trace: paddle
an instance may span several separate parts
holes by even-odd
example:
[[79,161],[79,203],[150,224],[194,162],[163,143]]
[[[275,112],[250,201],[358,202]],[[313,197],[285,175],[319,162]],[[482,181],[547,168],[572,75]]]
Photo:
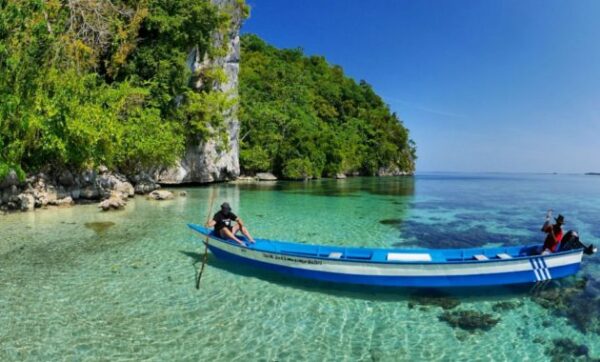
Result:
[[[199,289],[201,278],[207,261],[208,253],[209,236],[207,235],[204,242],[205,247],[203,256],[202,260],[202,264],[196,279],[196,289]],[[216,194],[216,189],[214,186],[211,190],[211,194],[209,200],[209,207],[207,213],[207,217],[205,225],[210,221],[211,216],[215,198]]]

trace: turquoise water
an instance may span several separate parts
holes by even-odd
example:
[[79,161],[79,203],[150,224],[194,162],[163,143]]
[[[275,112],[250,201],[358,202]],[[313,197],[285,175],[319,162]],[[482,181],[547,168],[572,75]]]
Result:
[[[438,248],[527,243],[543,239],[539,229],[548,207],[565,214],[568,228],[578,229],[585,242],[600,242],[600,176],[427,174],[411,178],[359,178],[250,185],[221,184],[209,187],[185,188],[189,195],[160,203],[137,197],[122,212],[102,213],[93,205],[0,216],[0,361],[43,360],[183,360],[308,361],[487,360],[567,360],[579,355],[579,360],[600,359],[600,257],[586,258],[582,271],[576,276],[531,292],[529,287],[446,291],[424,291],[341,286],[285,278],[210,258],[198,291],[193,284],[202,249],[198,238],[184,226],[188,222],[204,223],[211,190],[217,192],[217,203],[228,201],[257,237],[341,245],[424,247]],[[459,311],[477,312],[469,321],[460,317]],[[458,315],[457,323],[447,322]],[[478,326],[486,317],[489,323]]]

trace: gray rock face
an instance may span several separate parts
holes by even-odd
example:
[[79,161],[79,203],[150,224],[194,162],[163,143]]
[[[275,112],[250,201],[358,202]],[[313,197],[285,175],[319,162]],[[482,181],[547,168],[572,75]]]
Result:
[[33,211],[35,206],[35,199],[33,195],[24,193],[18,196],[20,201],[20,207],[21,211]]
[[[239,161],[239,122],[237,118],[237,109],[230,109],[225,116],[227,135],[227,147],[222,147],[214,140],[188,145],[184,157],[173,167],[157,171],[157,181],[162,184],[201,183],[235,179],[240,174]],[[227,54],[223,57],[209,61],[196,49],[192,50],[188,58],[188,64],[194,73],[208,67],[221,67],[227,75],[227,81],[214,87],[214,91],[227,92],[230,97],[237,97],[240,50],[240,42],[239,31],[242,20],[238,2],[234,0],[213,0],[214,3],[223,9],[232,9],[232,26],[227,34],[217,35],[214,40],[217,45],[227,44],[228,50]],[[197,81],[196,88],[202,87],[201,81]]]
[[89,200],[98,199],[99,197],[99,193],[97,188],[93,185],[89,185],[82,188],[80,190],[80,198],[85,199],[91,199]]
[[97,207],[103,210],[103,211],[116,210],[124,208],[127,202],[127,196],[124,197],[121,193],[113,191],[109,197],[101,202]]
[[58,206],[65,207],[72,206],[74,203],[73,198],[69,196],[66,197],[58,200],[56,202],[57,207]]
[[[51,206],[72,206],[76,200],[105,200],[113,198],[113,200],[107,202],[108,208],[120,208],[124,206],[126,199],[135,195],[136,189],[141,189],[145,194],[160,187],[148,175],[134,180],[141,181],[135,188],[124,175],[115,172],[111,172],[105,167],[100,167],[98,173],[89,170],[79,173],[75,173],[67,171],[61,171],[52,176],[41,173],[29,176],[24,182],[18,185],[11,185],[0,189],[0,210],[13,210],[32,211],[36,208]],[[120,198],[122,202],[117,202],[116,198]]]
[[4,189],[1,194],[0,202],[5,203],[14,203],[18,202],[18,199],[19,191],[16,185],[11,185]]
[[128,182],[117,182],[115,186],[115,191],[120,192],[128,197],[132,197],[135,195],[135,191],[133,186]]
[[411,175],[411,173],[404,171],[400,170],[397,166],[393,166],[395,167],[390,167],[386,168],[382,167],[378,169],[377,174],[377,176],[381,177],[388,176],[406,176]]
[[153,177],[147,173],[142,172],[132,178],[135,185],[134,190],[135,194],[147,194],[161,187],[155,182]]
[[40,192],[40,196],[39,199],[41,206],[53,205],[56,204],[58,197],[55,186],[53,185],[46,185],[46,187],[44,191]]
[[[125,205],[126,199],[134,194],[146,194],[160,188],[157,182],[165,184],[202,183],[236,179],[239,175],[239,122],[237,116],[237,107],[233,107],[224,114],[227,137],[222,143],[214,140],[189,144],[183,157],[175,166],[167,169],[152,170],[127,180],[124,176],[110,172],[106,166],[99,166],[97,170],[90,170],[79,173],[72,170],[61,172],[50,177],[43,174],[30,176],[24,183],[19,183],[17,172],[11,171],[5,179],[0,181],[0,209],[20,210],[31,210],[49,205],[70,204],[76,200],[84,199],[91,200],[112,200],[103,204],[102,209],[121,208]],[[222,92],[233,98],[237,97],[240,50],[239,30],[243,19],[240,4],[237,0],[211,0],[218,6],[231,14],[231,25],[227,33],[215,35],[214,41],[217,46],[226,45],[227,53],[222,57],[209,60],[195,48],[189,52],[188,64],[193,72],[208,68],[221,67],[227,75],[227,81],[213,86],[213,91]],[[195,86],[199,89],[204,86],[198,81]],[[33,196],[33,207],[31,207],[31,198],[22,194]]]
[[75,185],[75,179],[73,175],[70,171],[66,170],[59,175],[58,182],[63,186],[67,187]]
[[256,179],[258,179],[260,181],[276,181],[277,179],[277,177],[271,173],[257,173],[256,175]]

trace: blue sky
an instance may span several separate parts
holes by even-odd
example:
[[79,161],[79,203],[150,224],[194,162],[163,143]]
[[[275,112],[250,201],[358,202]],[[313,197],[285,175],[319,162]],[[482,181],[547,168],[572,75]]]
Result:
[[341,65],[347,74],[357,79],[365,79],[401,117],[418,146],[418,171],[580,172],[600,171],[600,0],[545,1],[381,0],[246,0],[252,7],[251,15],[241,31],[257,34],[276,47],[303,48],[306,53],[323,55],[332,63]]

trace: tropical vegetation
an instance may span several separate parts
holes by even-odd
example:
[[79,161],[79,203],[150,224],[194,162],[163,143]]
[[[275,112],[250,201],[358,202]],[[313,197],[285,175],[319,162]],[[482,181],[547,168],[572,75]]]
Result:
[[[224,148],[228,146],[224,115],[231,110],[238,110],[241,123],[240,144],[240,164],[245,173],[268,171],[287,178],[298,179],[348,173],[374,174],[381,169],[414,170],[415,146],[403,124],[366,82],[357,82],[345,75],[341,67],[331,65],[322,57],[304,55],[300,49],[276,49],[254,35],[244,35],[242,39],[239,97],[219,90],[219,85],[228,80],[224,70],[213,61],[226,55],[227,38],[236,21],[248,15],[248,9],[243,0],[228,1],[219,6],[208,0],[0,0],[0,180],[13,168],[22,180],[27,172],[68,169],[78,171],[102,164],[130,175],[151,167],[171,165],[183,155],[186,145],[212,139]],[[190,54],[203,65],[190,71]]]
[[240,73],[240,100],[241,140],[240,163],[245,172],[271,171],[287,178],[304,178],[330,176],[342,173],[376,174],[380,169],[413,172],[416,155],[415,144],[410,140],[408,131],[399,119],[365,81],[358,82],[345,75],[341,67],[329,64],[322,56],[305,56],[301,49],[278,49],[269,45],[255,35],[243,35],[242,40],[242,65]]
[[[129,173],[153,165],[173,163],[182,153],[186,143],[219,136],[223,109],[230,107],[231,97],[221,92],[213,92],[214,83],[223,80],[222,70],[207,68],[193,75],[186,61],[191,48],[209,59],[221,55],[226,50],[215,45],[216,34],[226,33],[231,21],[230,13],[206,0],[0,0],[0,176],[10,168],[23,175],[25,171],[66,168],[77,169],[103,164]],[[241,0],[233,3],[245,7]]]

